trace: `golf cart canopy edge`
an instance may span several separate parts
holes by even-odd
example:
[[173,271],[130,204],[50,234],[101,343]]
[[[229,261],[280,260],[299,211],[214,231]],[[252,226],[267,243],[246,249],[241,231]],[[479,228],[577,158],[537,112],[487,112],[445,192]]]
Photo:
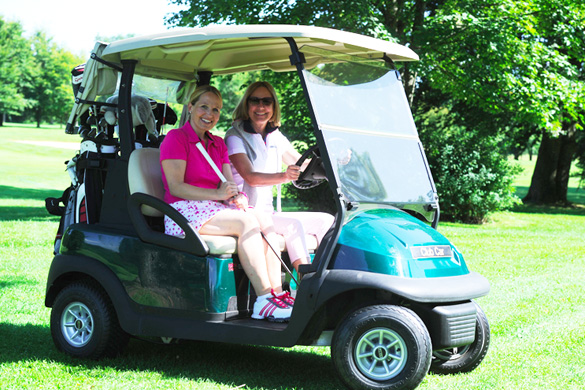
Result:
[[[418,60],[418,56],[411,49],[398,44],[356,34],[321,27],[286,25],[238,25],[234,26],[213,26],[202,28],[177,29],[162,33],[138,37],[117,41],[107,45],[102,54],[104,60],[116,63],[126,60],[137,60],[136,73],[147,76],[157,76],[186,81],[192,80],[198,71],[210,71],[217,75],[258,70],[291,71],[296,69],[289,61],[290,46],[285,37],[294,39],[298,47],[307,45],[341,53],[373,59],[381,59],[385,56],[397,62]],[[316,56],[307,56],[305,67],[310,68],[319,64],[322,59]]]

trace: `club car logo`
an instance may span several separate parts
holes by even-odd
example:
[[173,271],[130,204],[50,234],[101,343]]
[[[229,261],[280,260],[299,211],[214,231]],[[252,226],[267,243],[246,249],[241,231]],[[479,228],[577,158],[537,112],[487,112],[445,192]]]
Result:
[[424,258],[445,257],[452,257],[452,250],[450,246],[446,245],[442,245],[440,246],[424,246],[412,247],[411,251],[413,258]]

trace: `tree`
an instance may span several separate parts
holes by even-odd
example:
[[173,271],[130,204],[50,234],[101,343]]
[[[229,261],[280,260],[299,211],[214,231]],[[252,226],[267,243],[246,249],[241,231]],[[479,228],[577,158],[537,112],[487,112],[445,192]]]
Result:
[[39,128],[42,121],[65,121],[73,103],[71,84],[71,69],[82,61],[70,53],[58,47],[43,32],[37,32],[31,40],[33,66],[28,75],[29,81],[25,93],[31,103],[30,116],[31,115]]
[[30,50],[27,45],[27,40],[22,37],[22,28],[20,24],[15,22],[6,22],[0,16],[0,126],[3,124],[5,115],[16,114],[22,111],[28,106],[28,102],[25,98],[22,92],[25,80],[23,76],[25,74],[30,58]]
[[550,0],[542,0],[541,5],[541,15],[538,26],[541,33],[541,39],[547,43],[562,60],[559,65],[564,69],[561,73],[563,77],[553,81],[561,84],[570,91],[559,99],[555,99],[557,106],[557,118],[561,125],[560,130],[557,134],[544,133],[542,139],[537,161],[528,194],[524,199],[525,202],[542,203],[555,203],[568,204],[567,195],[571,164],[578,148],[578,140],[585,141],[580,133],[583,129],[583,102],[585,98],[585,4],[576,1]]
[[[535,129],[541,134],[542,140],[532,184],[525,201],[540,203],[566,202],[569,171],[575,148],[575,135],[582,122],[582,103],[585,98],[583,80],[583,35],[584,5],[579,2],[566,0],[504,1],[448,1],[429,19],[426,34],[428,43],[434,42],[437,49],[426,53],[431,64],[423,77],[435,88],[447,93],[468,105],[478,107],[492,117],[508,117],[510,126],[507,131],[510,138],[529,140]],[[528,135],[517,134],[528,130]]]
[[[189,4],[189,8],[167,19],[170,23],[184,26],[205,25],[213,23],[289,23],[333,27],[395,41],[409,46],[421,56],[419,64],[407,64],[400,69],[407,94],[414,107],[421,105],[428,94],[416,93],[422,89],[437,90],[450,104],[439,103],[435,109],[448,108],[448,115],[455,115],[460,124],[465,123],[468,131],[487,137],[498,137],[502,142],[493,146],[502,149],[512,143],[528,142],[535,133],[540,134],[546,144],[550,135],[569,134],[580,129],[583,97],[582,73],[583,69],[583,5],[577,0],[352,0],[319,0],[286,2],[278,1],[174,0],[179,4]],[[562,197],[566,165],[553,168],[561,174],[554,183]],[[564,165],[573,158],[570,154],[556,160]],[[566,149],[550,149],[557,154]],[[478,120],[483,126],[475,126]]]

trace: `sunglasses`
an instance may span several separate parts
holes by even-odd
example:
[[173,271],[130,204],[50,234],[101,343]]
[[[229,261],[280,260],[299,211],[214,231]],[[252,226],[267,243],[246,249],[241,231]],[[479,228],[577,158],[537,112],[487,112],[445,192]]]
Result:
[[271,97],[260,98],[258,97],[250,97],[249,96],[248,101],[251,105],[258,105],[261,103],[265,106],[269,106],[273,104],[274,103],[274,99]]

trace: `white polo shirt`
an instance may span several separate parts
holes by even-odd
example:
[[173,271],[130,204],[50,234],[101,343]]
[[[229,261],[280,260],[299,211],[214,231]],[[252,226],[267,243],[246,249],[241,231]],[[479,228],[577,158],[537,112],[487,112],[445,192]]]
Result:
[[[266,140],[266,144],[260,134],[251,134],[254,143],[253,148],[257,155],[257,157],[253,164],[254,171],[264,173],[277,173],[282,171],[282,156],[284,152],[292,147],[290,142],[278,129],[268,133]],[[272,190],[273,185],[261,187],[255,187],[257,194],[257,198],[255,204],[249,204],[262,211],[271,212],[274,210]],[[228,150],[228,155],[243,153],[246,154],[246,151],[243,140],[237,136],[228,136],[225,140]],[[241,191],[244,184],[244,180],[232,165],[232,172],[235,181]]]

